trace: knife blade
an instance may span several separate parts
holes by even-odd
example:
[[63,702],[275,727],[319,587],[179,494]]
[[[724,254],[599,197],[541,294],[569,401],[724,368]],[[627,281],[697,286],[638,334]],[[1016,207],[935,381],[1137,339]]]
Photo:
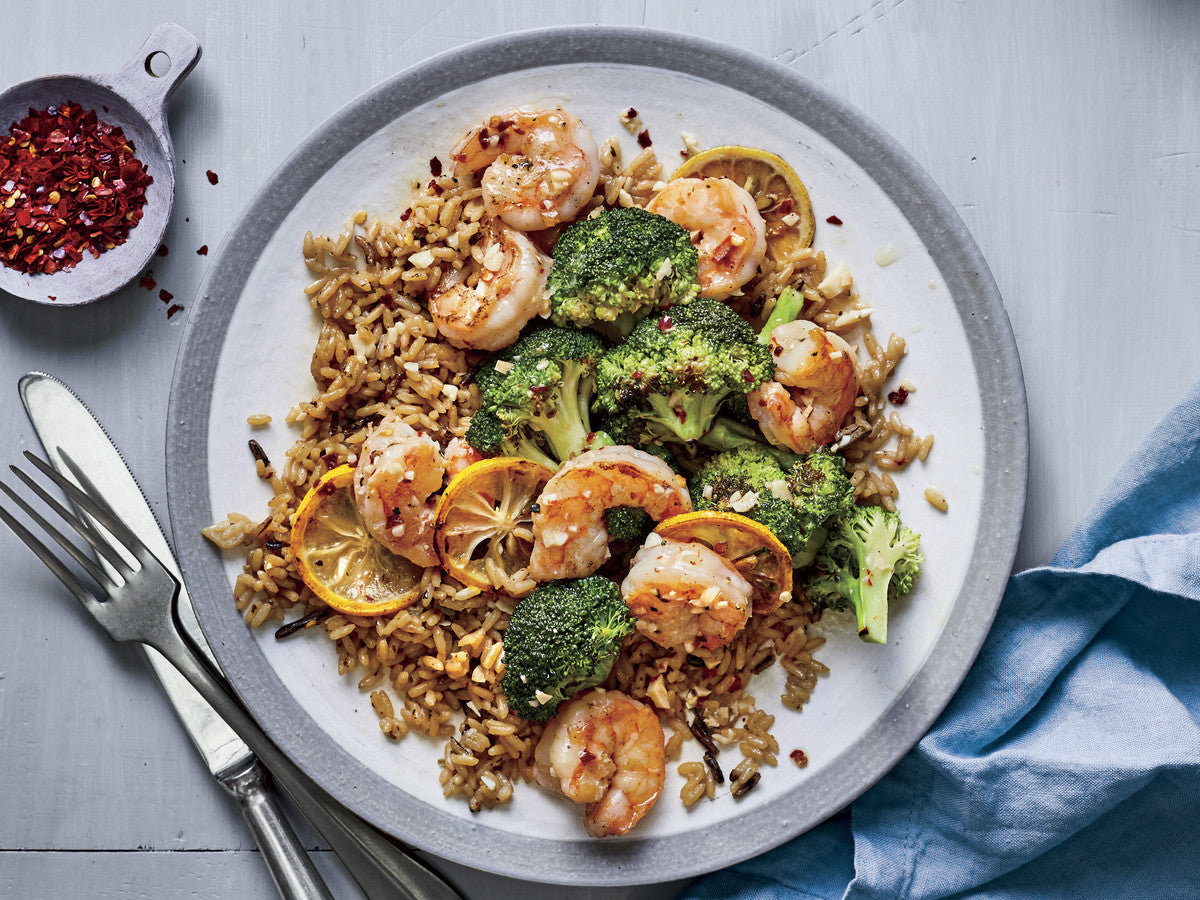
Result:
[[[192,641],[217,672],[221,670],[201,631],[170,545],[141,490],[117,448],[83,401],[59,379],[36,371],[21,377],[18,387],[21,400],[52,465],[66,477],[75,480],[61,453],[65,450],[72,458],[85,463],[94,487],[179,582],[178,614]],[[263,771],[253,753],[170,663],[152,648],[143,648],[144,658],[172,704],[190,738],[216,780],[240,801],[244,814],[282,897],[332,897],[263,779]]]

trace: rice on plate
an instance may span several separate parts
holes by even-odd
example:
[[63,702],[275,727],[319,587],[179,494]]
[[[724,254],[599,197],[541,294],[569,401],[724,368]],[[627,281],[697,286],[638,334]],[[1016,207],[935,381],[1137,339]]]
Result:
[[[332,643],[340,673],[368,695],[384,739],[399,741],[414,730],[444,742],[438,773],[444,794],[480,811],[510,802],[518,785],[538,775],[538,743],[558,722],[511,706],[505,688],[504,633],[518,605],[537,585],[527,566],[488,572],[489,587],[466,583],[441,562],[398,568],[412,580],[399,607],[382,614],[352,614],[334,609],[297,567],[294,527],[304,504],[316,502],[318,484],[346,465],[361,471],[365,445],[387,420],[429,440],[453,475],[482,455],[464,439],[483,402],[478,373],[498,347],[431,315],[430,302],[461,286],[466,303],[497,267],[488,250],[501,217],[484,177],[467,171],[450,146],[430,163],[429,180],[414,185],[411,205],[399,211],[357,211],[338,235],[306,235],[301,252],[312,279],[305,294],[322,321],[310,368],[316,389],[285,417],[298,434],[286,457],[272,459],[252,442],[253,464],[274,495],[266,516],[234,513],[204,531],[221,548],[246,554],[233,599],[251,627],[278,627],[280,635],[319,631]],[[809,762],[803,747],[781,746],[772,733],[774,718],[755,699],[764,672],[776,666],[783,674],[782,705],[799,712],[827,669],[815,655],[825,641],[813,626],[820,614],[804,591],[804,568],[776,607],[757,613],[718,647],[693,642],[665,647],[643,628],[630,632],[600,686],[652,711],[662,730],[662,757],[678,776],[683,805],[743,797],[785,756],[801,768]],[[897,409],[914,385],[891,383],[906,346],[898,335],[874,335],[868,298],[859,297],[849,270],[804,239],[799,197],[749,174],[737,185],[753,199],[769,240],[749,279],[720,298],[757,332],[788,287],[801,297],[803,318],[853,347],[854,403],[832,434],[857,503],[895,511],[899,491],[890,474],[928,456],[933,440],[903,423]],[[632,153],[611,137],[596,148],[597,179],[570,215],[523,231],[542,254],[551,253],[565,227],[617,209],[645,208],[664,192],[674,174],[646,136]],[[658,437],[653,445],[668,447],[671,463],[692,476],[713,450]],[[618,547],[602,572],[621,582],[639,546]],[[634,109],[613,110],[613,124],[636,136],[647,134]],[[669,151],[687,161],[705,158],[695,139],[685,134]],[[455,483],[449,476],[417,504],[432,522],[439,494]],[[534,329],[550,306],[541,291],[527,300]],[[732,509],[752,515],[758,498],[735,497]],[[753,164],[769,154],[752,149],[732,159]],[[507,114],[489,120],[492,136],[513,118]],[[692,245],[703,245],[703,229],[687,228]],[[635,825],[643,810],[622,828],[592,833],[620,833]],[[657,307],[647,320],[671,313]],[[836,616],[838,628],[854,625]]]

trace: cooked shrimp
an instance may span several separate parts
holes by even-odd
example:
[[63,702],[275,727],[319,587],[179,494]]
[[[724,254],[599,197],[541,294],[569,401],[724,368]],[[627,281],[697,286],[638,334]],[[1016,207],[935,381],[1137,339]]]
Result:
[[628,446],[609,446],[584,452],[564,463],[544,487],[533,517],[534,546],[529,565],[530,576],[537,581],[584,577],[596,571],[608,557],[608,533],[603,514],[609,509],[624,506],[642,507],[656,521],[692,510],[692,504],[685,483],[664,461],[645,452]]
[[444,466],[437,442],[406,424],[395,411],[388,413],[362,444],[354,479],[356,505],[361,521],[374,538],[390,550],[421,566],[432,566],[439,563],[433,540],[434,505],[428,498],[442,487]]
[[771,348],[776,360],[776,380],[767,382],[748,394],[750,412],[769,441],[777,446],[803,454],[834,441],[846,416],[853,407],[858,392],[853,349],[840,337],[804,319],[777,326],[772,333]]
[[549,300],[543,292],[551,260],[541,254],[526,236],[499,223],[488,227],[482,248],[483,254],[478,282],[474,288],[467,286],[463,272],[455,273],[447,278],[429,300],[430,315],[443,336],[456,346],[469,349],[498,350],[513,343],[526,323],[536,315],[546,315],[549,311]]
[[657,717],[650,707],[615,690],[593,689],[566,702],[548,724],[536,748],[533,771],[536,782],[586,806],[585,823],[589,836],[598,837],[624,834],[647,813],[659,797],[665,782],[665,738]]
[[637,618],[637,630],[660,646],[693,652],[696,648],[717,649],[728,644],[747,623],[752,609],[752,586],[729,562],[703,544],[667,541],[653,532],[635,556],[621,587],[626,603]]
[[462,437],[454,437],[449,442],[442,453],[442,457],[445,464],[445,477],[448,482],[474,463],[480,461],[485,457]]
[[671,181],[645,207],[688,229],[698,250],[699,258],[697,279],[701,296],[717,299],[726,298],[754,277],[766,251],[766,224],[751,195],[729,178],[682,178]]
[[590,199],[599,181],[600,164],[597,144],[585,125],[561,108],[549,109],[523,106],[493,116],[463,138],[452,152],[456,175],[483,173],[481,181],[485,211],[521,231],[538,231],[573,219]]

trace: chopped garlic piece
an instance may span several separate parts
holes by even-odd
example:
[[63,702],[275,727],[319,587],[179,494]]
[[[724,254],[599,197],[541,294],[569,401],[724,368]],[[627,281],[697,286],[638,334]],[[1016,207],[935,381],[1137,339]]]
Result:
[[783,224],[789,227],[794,227],[800,222],[800,218],[795,212],[783,216],[781,220]]
[[686,131],[681,131],[681,139],[689,156],[693,156],[699,153],[701,149],[697,136],[690,132]]
[[847,266],[843,263],[838,263],[832,270],[828,272],[817,288],[821,295],[830,300],[848,290],[852,283],[852,276]]
[[553,697],[537,688],[535,691],[535,699],[538,705],[544,705],[553,701]]
[[657,281],[661,281],[671,275],[673,268],[670,258],[665,258],[655,274],[655,278]]
[[497,372],[503,375],[509,374],[513,367],[513,363],[506,360],[498,360],[494,367]]
[[893,244],[889,243],[877,251],[874,258],[876,263],[881,267],[885,267],[890,265],[899,259],[899,255]]
[[431,266],[434,262],[434,256],[430,250],[426,249],[409,256],[408,260],[411,265],[420,268],[425,268]]
[[665,710],[669,709],[671,704],[669,695],[662,675],[660,675],[646,687],[646,696],[650,698],[654,705],[659,708]]
[[735,512],[742,513],[746,512],[758,504],[759,497],[757,493],[753,491],[748,491],[743,494],[736,493],[730,497],[727,503],[728,508]]
[[785,500],[791,500],[793,495],[785,479],[778,479],[765,484],[774,499]]

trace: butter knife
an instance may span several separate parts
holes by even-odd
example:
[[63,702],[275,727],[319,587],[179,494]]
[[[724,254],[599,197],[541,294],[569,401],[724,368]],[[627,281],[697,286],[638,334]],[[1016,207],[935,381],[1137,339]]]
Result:
[[[173,666],[154,649],[139,645],[140,650],[213,776],[237,801],[281,895],[285,900],[332,897],[267,784],[264,770],[252,752]],[[96,419],[78,397],[57,379],[41,373],[30,373],[19,380],[19,394],[51,464],[65,476],[74,480],[69,468],[63,465],[60,448],[68,450],[73,459],[84,461],[95,485],[120,516],[181,583],[179,602],[180,616],[196,619],[174,556],[146,500],[120,454]],[[211,661],[212,655],[197,627],[200,649]]]
[[[215,673],[221,670],[203,635],[171,549],[136,482],[110,438],[77,395],[56,378],[40,373],[29,373],[18,383],[22,399],[52,464],[69,479],[76,480],[69,466],[64,465],[59,447],[87,470],[93,485],[180,582],[175,617],[183,635],[199,651]],[[335,802],[317,784],[289,763],[275,772],[276,779],[349,870],[369,900],[462,900],[461,894],[436,871],[410,851]],[[164,670],[188,690],[188,696],[203,706],[231,738],[259,765],[247,747],[163,658],[154,653]]]

